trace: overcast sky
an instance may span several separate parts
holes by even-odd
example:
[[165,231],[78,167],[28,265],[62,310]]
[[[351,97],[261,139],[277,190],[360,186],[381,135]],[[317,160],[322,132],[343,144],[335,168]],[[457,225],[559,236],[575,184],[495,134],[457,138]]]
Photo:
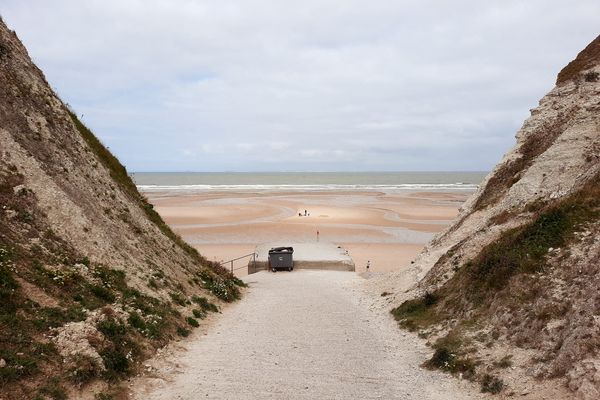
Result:
[[514,135],[538,100],[553,87],[557,72],[600,33],[600,1],[506,0],[491,1],[319,0],[218,0],[212,1],[134,0],[0,0],[0,13],[10,27],[15,30],[51,84],[131,171],[220,171],[489,170],[514,143]]

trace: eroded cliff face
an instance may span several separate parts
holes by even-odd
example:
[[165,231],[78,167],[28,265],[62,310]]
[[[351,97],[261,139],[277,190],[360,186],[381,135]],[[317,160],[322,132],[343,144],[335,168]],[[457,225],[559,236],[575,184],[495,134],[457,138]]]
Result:
[[[495,376],[503,377],[505,383],[514,381],[511,376],[522,374],[532,377],[563,380],[570,389],[584,398],[600,398],[600,294],[600,110],[600,36],[578,55],[559,75],[556,86],[539,103],[516,135],[517,143],[503,158],[461,210],[457,222],[436,237],[419,256],[411,270],[419,282],[411,294],[412,300],[402,303],[394,312],[401,325],[421,332],[435,342],[436,354],[447,350],[454,361],[442,360],[457,368],[440,366],[450,371],[474,376],[495,391],[502,387]],[[503,363],[514,368],[503,369],[498,358],[503,354],[514,361]],[[398,294],[397,303],[407,297]],[[407,278],[405,272],[398,280]]]
[[73,387],[84,387],[93,380],[117,380],[135,371],[141,360],[174,337],[187,334],[194,323],[190,318],[202,318],[215,307],[211,302],[230,301],[239,296],[238,282],[226,272],[209,262],[172,232],[136,189],[125,169],[77,118],[51,89],[40,70],[34,65],[15,33],[0,20],[0,398],[32,398],[38,395],[58,396]]

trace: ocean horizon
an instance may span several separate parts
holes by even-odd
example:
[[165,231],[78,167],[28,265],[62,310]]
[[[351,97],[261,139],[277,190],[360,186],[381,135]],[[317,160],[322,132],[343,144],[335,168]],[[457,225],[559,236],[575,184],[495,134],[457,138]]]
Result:
[[488,173],[484,171],[406,171],[402,172],[137,172],[130,174],[141,191],[152,192],[172,191],[183,192],[196,192],[222,190],[295,190],[312,191],[335,190],[377,190],[386,192],[412,190],[475,190]]

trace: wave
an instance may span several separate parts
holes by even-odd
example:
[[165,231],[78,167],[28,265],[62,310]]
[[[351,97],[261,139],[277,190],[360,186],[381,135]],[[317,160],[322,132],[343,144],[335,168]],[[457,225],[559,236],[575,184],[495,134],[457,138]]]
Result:
[[370,185],[327,184],[315,185],[302,185],[280,184],[273,185],[263,184],[214,185],[200,184],[164,185],[157,185],[141,184],[137,186],[140,191],[147,192],[194,192],[217,191],[379,191],[386,192],[416,190],[429,190],[433,191],[456,190],[474,191],[480,186],[476,184],[466,183],[460,183],[422,184]]

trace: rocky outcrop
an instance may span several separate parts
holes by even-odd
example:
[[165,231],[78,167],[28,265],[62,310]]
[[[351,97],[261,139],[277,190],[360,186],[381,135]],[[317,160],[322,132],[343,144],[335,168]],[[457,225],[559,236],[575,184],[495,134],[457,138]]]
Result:
[[[600,36],[588,46],[559,74],[556,87],[543,98],[516,135],[517,143],[486,178],[478,190],[463,206],[457,221],[433,240],[419,256],[411,269],[419,282],[410,294],[418,299],[403,303],[394,312],[402,325],[423,331],[439,351],[449,339],[460,337],[470,345],[460,345],[467,356],[484,360],[478,370],[493,368],[489,349],[502,345],[531,355],[521,362],[519,372],[537,378],[564,379],[569,388],[585,398],[594,398],[600,390],[596,367],[600,345],[600,302],[599,291],[600,230]],[[493,372],[509,381],[511,369]]]
[[210,301],[231,300],[238,296],[237,281],[225,271],[209,262],[172,232],[138,191],[124,168],[50,88],[43,74],[33,63],[17,36],[0,20],[0,359],[0,398],[32,398],[38,395],[56,396],[74,387],[81,387],[100,378],[114,381],[134,372],[139,361],[177,335],[186,335],[193,324],[189,318],[201,318],[211,306]]

